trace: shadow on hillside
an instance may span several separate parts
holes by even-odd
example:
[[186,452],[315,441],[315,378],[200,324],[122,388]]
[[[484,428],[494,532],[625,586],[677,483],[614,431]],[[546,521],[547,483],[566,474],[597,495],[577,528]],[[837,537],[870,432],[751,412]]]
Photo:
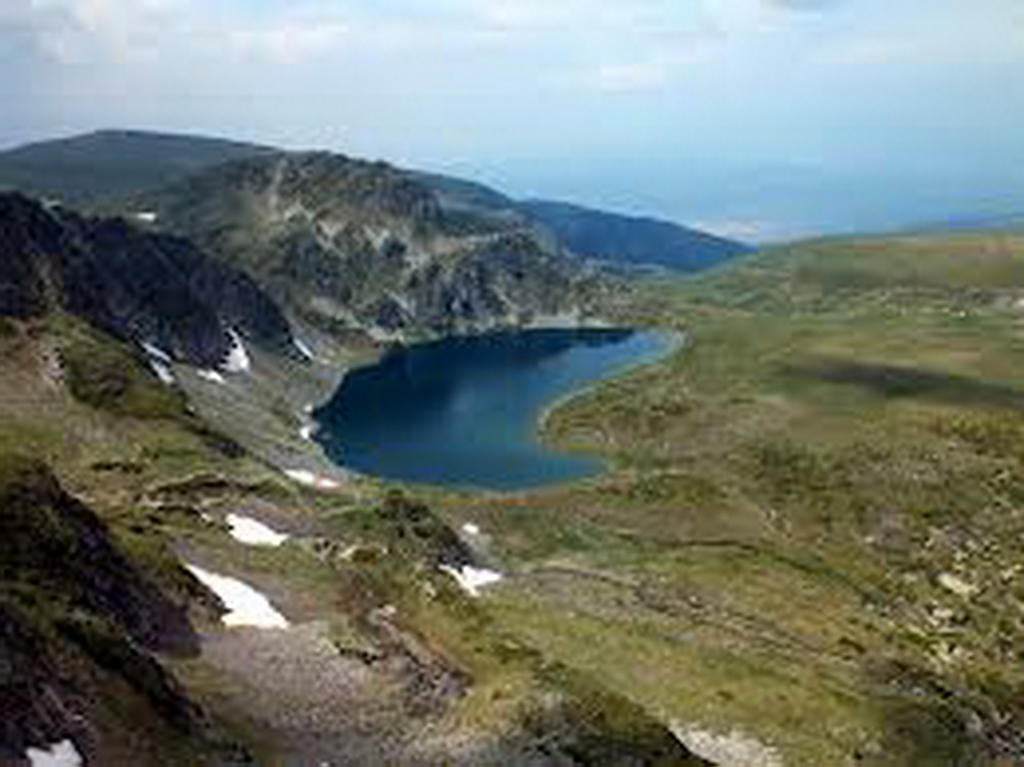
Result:
[[956,404],[981,405],[1011,408],[1024,408],[1024,389],[949,373],[912,367],[867,363],[848,360],[824,358],[784,366],[784,373],[791,377],[862,386],[886,398],[922,397]]

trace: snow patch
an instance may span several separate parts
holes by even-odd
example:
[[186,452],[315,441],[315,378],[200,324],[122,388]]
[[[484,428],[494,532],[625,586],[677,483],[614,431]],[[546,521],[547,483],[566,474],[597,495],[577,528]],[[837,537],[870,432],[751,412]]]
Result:
[[341,484],[335,480],[319,476],[310,471],[301,469],[292,469],[283,471],[288,477],[300,483],[308,486],[326,490],[337,489]]
[[146,341],[142,341],[141,346],[148,355],[164,363],[169,363],[172,361],[170,355],[165,351],[159,347]]
[[222,374],[215,370],[207,369],[199,369],[196,374],[205,380],[220,384],[225,384],[226,382]]
[[670,730],[676,738],[694,754],[724,767],[783,767],[783,762],[777,750],[764,744],[757,740],[738,731],[734,730],[728,734],[721,734],[690,725],[673,722],[670,726]]
[[81,767],[85,762],[70,739],[65,739],[46,748],[29,747],[26,751],[26,757],[30,763],[31,767]]
[[497,582],[503,578],[503,574],[492,570],[465,565],[458,569],[449,565],[441,565],[439,569],[451,575],[463,590],[471,596],[476,597],[480,596],[480,588]]
[[309,360],[315,360],[315,356],[310,347],[297,338],[293,338],[293,342],[298,351]]
[[268,526],[254,519],[234,514],[228,514],[226,520],[230,528],[229,532],[232,537],[240,542],[249,545],[278,547],[288,539],[289,535],[277,532]]
[[943,572],[938,577],[938,583],[949,591],[959,596],[966,598],[970,598],[978,591],[978,587],[948,572]]
[[274,608],[266,597],[255,589],[239,580],[207,571],[193,565],[184,565],[193,575],[218,596],[228,610],[222,617],[222,622],[229,626],[253,626],[261,628],[287,628],[289,624],[285,617]]
[[234,373],[245,372],[251,370],[251,361],[242,340],[236,331],[228,328],[227,332],[232,341],[232,345],[227,355],[224,367],[227,372]]
[[172,385],[175,383],[175,379],[169,367],[160,361],[151,358],[148,362],[151,369],[161,382],[167,385]]
[[389,343],[402,340],[404,335],[399,331],[389,331],[377,325],[367,325],[364,329],[367,334],[374,342],[381,343]]
[[153,211],[139,211],[133,214],[137,220],[150,224],[155,223],[158,217],[157,213]]
[[479,526],[473,523],[464,523],[461,528],[464,533],[471,536],[476,536],[480,534],[480,530]]
[[311,425],[304,425],[300,430],[300,435],[302,439],[308,441],[312,440],[312,438],[314,427]]

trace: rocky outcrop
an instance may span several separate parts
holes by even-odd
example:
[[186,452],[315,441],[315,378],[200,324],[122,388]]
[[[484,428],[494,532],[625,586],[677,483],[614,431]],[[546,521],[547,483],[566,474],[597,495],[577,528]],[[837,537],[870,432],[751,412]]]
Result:
[[173,603],[122,553],[112,544],[106,528],[92,511],[64,491],[42,463],[7,457],[0,469],[0,572],[7,587],[26,584],[35,589],[43,588],[65,600],[69,610],[83,610],[107,617],[138,643],[148,648],[188,652],[197,649],[196,640],[183,608]]
[[60,208],[46,207],[20,194],[0,194],[0,315],[26,317],[61,308],[122,339],[155,347],[170,357],[211,369],[224,364],[239,338],[277,349],[292,349],[290,327],[273,301],[245,274],[214,259],[183,238],[143,231],[120,219],[85,218]]
[[294,315],[330,331],[362,330],[375,338],[408,338],[527,324],[549,316],[583,318],[594,311],[601,280],[521,217],[496,213],[435,188],[422,176],[379,162],[366,162],[328,153],[281,153],[275,156],[246,159],[209,169],[167,189],[141,197],[137,205],[154,211],[161,226],[185,235],[252,275]]
[[[90,508],[63,490],[44,463],[4,454],[0,459],[0,763],[23,764],[28,747],[46,749],[59,743],[93,763],[103,763],[104,754],[131,752],[142,764],[151,762],[146,753],[157,742],[133,745],[121,730],[132,725],[123,719],[131,715],[133,723],[147,722],[150,739],[158,732],[226,755],[234,748],[217,737],[206,715],[190,700],[154,654],[154,650],[184,656],[198,653],[198,641],[183,605],[170,598],[145,571],[115,543],[108,529]],[[134,705],[118,699],[121,695],[131,699]]]

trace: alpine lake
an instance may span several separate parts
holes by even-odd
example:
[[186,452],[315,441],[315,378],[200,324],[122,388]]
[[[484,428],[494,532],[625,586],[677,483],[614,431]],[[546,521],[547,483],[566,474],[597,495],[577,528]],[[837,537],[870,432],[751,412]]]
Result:
[[659,359],[673,348],[676,341],[672,334],[650,330],[588,329],[529,330],[460,337],[393,349],[375,364],[349,371],[330,401],[313,413],[318,424],[316,439],[335,463],[366,475],[407,482],[489,490],[512,491],[580,479],[603,471],[604,463],[596,456],[556,451],[539,440],[539,425],[545,411],[562,399],[635,366]]

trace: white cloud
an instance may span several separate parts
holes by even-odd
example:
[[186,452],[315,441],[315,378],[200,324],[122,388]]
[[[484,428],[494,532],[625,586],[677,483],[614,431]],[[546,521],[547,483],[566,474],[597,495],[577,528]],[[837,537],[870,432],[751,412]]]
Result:
[[282,62],[291,62],[319,55],[343,43],[350,33],[349,25],[336,21],[309,20],[277,22],[257,27],[237,30],[230,33],[230,45],[237,53],[261,55]]
[[600,65],[596,73],[596,86],[602,90],[615,91],[634,91],[655,89],[665,85],[669,82],[671,74],[671,67],[667,61],[656,59],[651,59],[625,63]]
[[597,66],[589,83],[599,90],[613,92],[634,92],[660,90],[670,86],[683,72],[686,68],[696,65],[707,59],[710,49],[706,43],[697,42],[688,44],[683,50],[675,52],[663,52],[655,53],[643,58],[627,61],[602,63]]
[[[1020,155],[1024,92],[1014,86],[1024,78],[1024,0],[904,0],[616,0],[390,0],[384,3],[325,0],[0,0],[0,54],[4,68],[5,122],[0,134],[28,138],[112,125],[213,132],[292,146],[323,146],[415,164],[483,169],[497,185],[519,176],[522,193],[551,193],[540,185],[576,166],[611,168],[601,181],[562,189],[561,194],[599,195],[621,175],[633,198],[648,193],[636,168],[644,162],[659,166],[687,155],[719,164],[733,158],[752,163],[781,161],[836,166],[985,166],[1000,171]],[[701,209],[688,215],[718,221],[760,220],[758,211]],[[665,193],[660,212],[687,217],[687,210]],[[711,176],[707,190],[742,194]],[[678,178],[661,180],[664,189],[680,190]],[[765,200],[791,192],[765,189]]]

